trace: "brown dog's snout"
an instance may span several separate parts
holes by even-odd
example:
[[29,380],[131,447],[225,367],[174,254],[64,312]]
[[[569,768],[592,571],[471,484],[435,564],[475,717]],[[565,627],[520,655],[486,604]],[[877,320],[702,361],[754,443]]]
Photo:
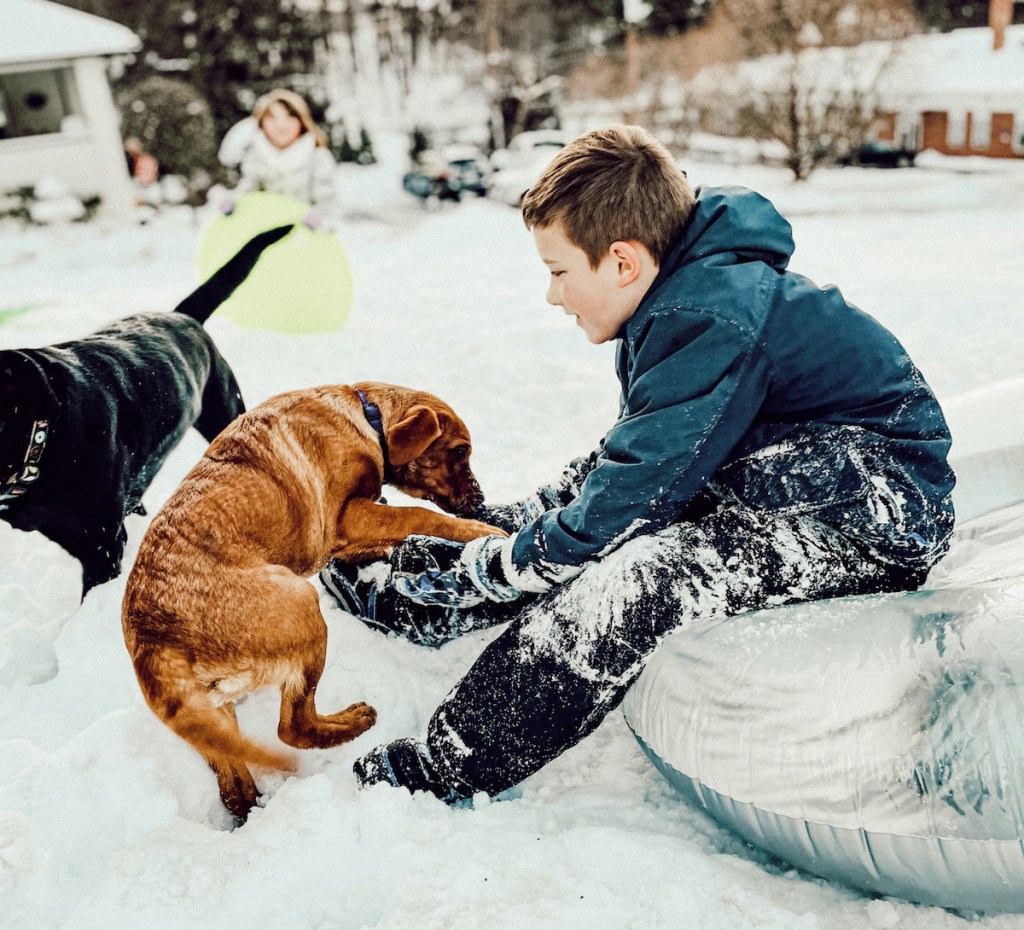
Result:
[[475,512],[483,502],[484,496],[477,480],[474,475],[470,473],[466,482],[465,490],[456,502],[456,513],[461,514],[469,514]]
[[438,491],[430,495],[431,499],[443,509],[453,514],[461,516],[472,516],[484,500],[484,496],[477,480],[471,471],[467,470],[461,470],[450,476],[446,493]]

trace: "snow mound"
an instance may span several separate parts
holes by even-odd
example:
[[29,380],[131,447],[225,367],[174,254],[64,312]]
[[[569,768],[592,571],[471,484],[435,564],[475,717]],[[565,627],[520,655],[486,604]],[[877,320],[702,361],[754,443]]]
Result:
[[78,609],[82,594],[82,579],[80,563],[58,545],[37,532],[23,532],[0,520],[0,550],[6,555],[0,562],[0,685],[35,684],[51,678],[57,672],[55,643],[65,623]]

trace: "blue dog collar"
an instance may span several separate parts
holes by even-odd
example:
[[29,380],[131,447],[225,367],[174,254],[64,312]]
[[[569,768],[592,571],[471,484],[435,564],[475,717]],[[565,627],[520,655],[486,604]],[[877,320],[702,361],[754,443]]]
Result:
[[381,413],[379,407],[368,399],[367,395],[362,390],[356,389],[357,394],[361,402],[366,418],[377,434],[383,457],[384,475],[384,480],[389,483],[394,476],[390,464],[386,437],[383,426]]

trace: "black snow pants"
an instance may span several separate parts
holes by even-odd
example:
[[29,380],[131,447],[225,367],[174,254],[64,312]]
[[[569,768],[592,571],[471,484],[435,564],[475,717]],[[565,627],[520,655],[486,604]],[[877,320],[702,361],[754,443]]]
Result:
[[866,555],[838,530],[810,515],[786,515],[735,504],[632,540],[588,567],[578,577],[543,595],[528,595],[510,605],[487,604],[465,611],[415,605],[424,625],[440,638],[511,621],[441,704],[430,721],[426,740],[434,766],[443,780],[463,796],[482,791],[494,795],[518,783],[591,733],[611,710],[618,706],[663,637],[676,630],[756,608],[827,597],[914,589],[924,580],[925,571],[902,569]]

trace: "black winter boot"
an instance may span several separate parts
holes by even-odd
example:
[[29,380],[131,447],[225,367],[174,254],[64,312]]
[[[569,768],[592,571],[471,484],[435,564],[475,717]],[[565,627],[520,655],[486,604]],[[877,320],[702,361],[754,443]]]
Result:
[[468,799],[471,793],[467,788],[464,793],[444,783],[432,762],[429,751],[425,744],[413,738],[403,738],[375,748],[354,763],[353,771],[361,788],[383,783],[396,787],[402,787],[411,792],[424,791],[431,793],[449,805]]

